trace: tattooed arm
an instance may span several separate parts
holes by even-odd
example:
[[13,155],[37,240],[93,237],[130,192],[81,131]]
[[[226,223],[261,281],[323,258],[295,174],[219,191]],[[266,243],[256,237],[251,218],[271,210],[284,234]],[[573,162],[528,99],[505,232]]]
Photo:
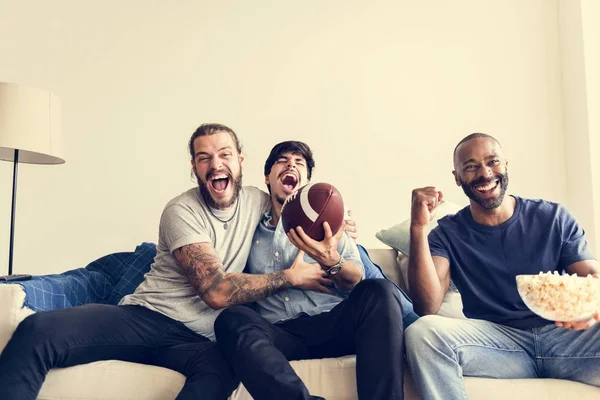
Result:
[[318,264],[307,264],[297,258],[293,267],[287,270],[266,274],[226,273],[223,269],[223,265],[213,246],[208,243],[195,243],[178,248],[173,253],[177,261],[188,277],[192,285],[197,291],[202,300],[213,309],[218,309],[237,304],[244,304],[259,300],[285,289],[293,287],[298,287],[329,292],[323,285],[330,283]]

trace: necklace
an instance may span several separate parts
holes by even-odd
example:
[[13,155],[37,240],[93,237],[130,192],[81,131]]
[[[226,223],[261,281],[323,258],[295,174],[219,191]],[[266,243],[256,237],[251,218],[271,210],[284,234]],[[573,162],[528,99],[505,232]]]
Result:
[[236,200],[236,206],[234,211],[232,215],[229,219],[225,220],[223,220],[216,216],[213,212],[210,206],[205,202],[210,213],[213,217],[222,223],[223,223],[223,226],[224,230],[227,230],[229,225],[228,224],[235,216],[237,212],[239,205],[239,196]]

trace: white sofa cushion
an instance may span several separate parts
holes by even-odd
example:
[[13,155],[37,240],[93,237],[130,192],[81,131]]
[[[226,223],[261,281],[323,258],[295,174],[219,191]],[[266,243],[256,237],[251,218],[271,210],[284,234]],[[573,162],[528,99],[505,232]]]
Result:
[[121,400],[130,399],[159,400],[174,399],[184,385],[185,378],[182,374],[165,368],[126,362],[109,360],[71,367],[51,370],[47,376],[37,399],[42,400]]
[[[117,361],[103,361],[64,369],[54,369],[48,375],[38,399],[44,400],[173,400],[183,385],[185,378],[179,373],[163,368]],[[579,383],[552,379],[531,379],[509,380],[474,378],[465,378],[467,389],[470,399],[502,400],[513,399],[532,400],[536,399],[559,400],[574,398],[578,400],[597,400],[600,396],[600,389]],[[332,359],[295,361],[291,363],[312,394],[322,396],[329,400],[357,400],[354,355]],[[407,370],[405,377],[405,400],[419,400]],[[242,385],[231,395],[231,400],[251,400],[252,398]]]

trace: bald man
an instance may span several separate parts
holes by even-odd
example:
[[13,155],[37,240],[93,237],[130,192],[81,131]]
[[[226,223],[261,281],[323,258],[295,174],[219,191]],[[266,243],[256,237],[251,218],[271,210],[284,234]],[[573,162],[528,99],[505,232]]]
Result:
[[[600,315],[596,314],[589,320],[575,323],[547,321],[536,315],[526,307],[517,292],[516,275],[556,271],[583,276],[600,273],[599,264],[587,248],[584,232],[564,206],[544,200],[532,200],[506,194],[509,182],[505,155],[498,141],[490,135],[475,132],[460,141],[454,151],[454,179],[469,198],[471,204],[453,215],[440,219],[437,227],[427,237],[424,229],[442,198],[442,192],[433,187],[415,189],[412,196],[409,280],[415,311],[424,316],[408,328],[405,335],[407,356],[414,380],[423,399],[467,399],[463,376],[512,379],[527,378],[559,378],[600,386]],[[460,291],[467,320],[451,319],[434,315],[439,309],[451,278]]]

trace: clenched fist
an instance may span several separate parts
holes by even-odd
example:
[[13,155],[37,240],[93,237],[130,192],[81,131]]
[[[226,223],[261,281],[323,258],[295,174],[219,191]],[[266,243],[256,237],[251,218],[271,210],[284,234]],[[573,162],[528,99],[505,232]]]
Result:
[[428,187],[420,188],[412,190],[411,221],[411,226],[424,227],[433,219],[437,205],[443,200],[443,193],[435,188],[436,187]]

